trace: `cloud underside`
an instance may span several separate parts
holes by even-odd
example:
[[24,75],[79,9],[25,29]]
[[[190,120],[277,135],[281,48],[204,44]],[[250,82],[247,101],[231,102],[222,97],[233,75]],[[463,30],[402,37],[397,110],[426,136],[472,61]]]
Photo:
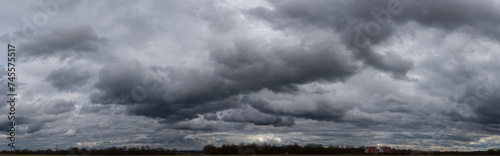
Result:
[[[426,1],[417,3],[413,2],[384,1],[364,2],[328,2],[308,3],[297,1],[269,1],[273,9],[262,7],[249,8],[242,13],[248,18],[263,22],[275,32],[284,33],[294,38],[300,39],[300,43],[292,44],[278,44],[284,40],[273,38],[268,42],[236,33],[228,33],[240,29],[237,22],[227,22],[233,26],[219,26],[209,25],[212,31],[223,34],[225,38],[213,38],[208,41],[206,46],[209,53],[210,70],[202,70],[186,67],[154,66],[144,66],[139,62],[119,62],[108,65],[101,70],[96,86],[100,91],[90,97],[93,103],[109,104],[113,103],[129,105],[131,114],[161,118],[168,122],[174,122],[198,118],[199,114],[219,112],[230,109],[244,110],[249,107],[262,113],[276,117],[267,120],[269,125],[288,126],[293,125],[293,120],[287,120],[290,124],[280,124],[283,118],[299,118],[343,122],[359,122],[345,119],[345,112],[355,110],[356,100],[345,100],[340,102],[334,99],[310,99],[309,104],[292,101],[289,106],[279,106],[257,96],[248,101],[241,101],[251,94],[267,90],[275,94],[305,94],[299,86],[315,82],[326,83],[341,83],[370,67],[383,73],[387,73],[396,81],[413,81],[407,73],[414,68],[414,61],[393,51],[375,51],[374,47],[384,45],[394,35],[397,28],[410,22],[415,22],[422,27],[433,28],[446,32],[464,29],[472,36],[480,35],[497,40],[494,26],[499,19],[491,14],[496,10],[486,3],[471,3],[466,2],[456,3],[445,1],[436,2]],[[318,32],[316,31],[338,34],[338,41],[328,40],[320,37],[304,38],[304,34]],[[219,116],[220,120],[263,124],[259,121],[238,119],[225,116]],[[463,10],[469,5],[480,9],[479,13],[465,14]],[[368,39],[367,45],[360,46],[355,43],[360,34]],[[202,17],[210,23],[219,20],[230,20],[225,17]],[[464,104],[463,99],[471,95],[463,94],[455,103]],[[290,111],[296,105],[313,108]],[[154,81],[154,88],[150,88],[146,81]],[[136,98],[137,91],[147,96]],[[477,28],[480,24],[482,29],[467,29],[471,27]],[[488,117],[470,120],[487,120]],[[445,7],[453,4],[453,7]],[[476,109],[477,113],[482,109]]]

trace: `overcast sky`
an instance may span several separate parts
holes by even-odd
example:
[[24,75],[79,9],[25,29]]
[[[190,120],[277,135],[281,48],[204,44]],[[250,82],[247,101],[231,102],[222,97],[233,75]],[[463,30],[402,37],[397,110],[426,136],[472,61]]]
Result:
[[[15,45],[17,50],[16,72],[18,88],[16,148],[36,149],[79,147],[96,148],[116,146],[138,147],[143,146],[184,149],[201,149],[205,144],[243,143],[298,144],[319,143],[326,145],[384,146],[425,150],[483,150],[500,147],[500,72],[500,22],[500,3],[496,1],[377,1],[367,1],[235,0],[207,1],[176,0],[164,1],[22,1],[2,0],[0,11],[0,33],[2,48],[10,43]],[[6,101],[7,56],[5,48],[0,56],[1,75],[0,101]],[[8,103],[1,102],[0,127],[5,131],[8,127]],[[9,149],[6,131],[0,134],[0,149]]]

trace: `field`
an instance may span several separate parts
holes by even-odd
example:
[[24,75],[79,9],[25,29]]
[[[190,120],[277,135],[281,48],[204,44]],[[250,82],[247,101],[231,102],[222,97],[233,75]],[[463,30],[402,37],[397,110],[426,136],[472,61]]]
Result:
[[[367,155],[345,154],[256,154],[253,156],[399,156],[397,155],[378,155],[380,154],[374,155]],[[221,154],[219,155],[191,155],[194,156],[252,156],[252,154]],[[40,156],[43,154],[38,155],[34,154],[30,155],[20,154],[0,154],[0,156]],[[171,155],[125,155],[128,156],[173,156]],[[418,154],[420,155],[414,154],[410,155],[413,156],[430,156],[433,154],[428,155],[424,154]],[[456,155],[435,155],[438,156],[458,156]],[[477,155],[458,155],[461,156],[479,156]],[[104,155],[87,155],[90,156],[106,156]],[[67,156],[65,155],[52,155],[55,156]]]
[[[255,154],[255,156],[401,156],[399,155],[378,155],[380,154],[372,155],[367,155],[359,154],[361,155],[351,154]],[[205,156],[251,156],[251,154],[229,154],[227,155],[202,155]],[[479,156],[477,155],[435,155],[438,156]],[[432,154],[427,155],[425,154],[413,154],[408,156],[432,156]],[[407,155],[400,155],[402,156],[406,156]]]
[[[364,155],[346,154],[255,154],[255,156],[312,156],[310,155],[317,156],[371,156],[369,155]],[[251,154],[232,154],[230,155],[206,155],[209,156],[251,156]],[[396,156],[394,155],[375,155],[378,156]]]
[[[310,155],[317,156],[371,156],[369,155],[363,155],[345,154],[255,154],[255,156],[312,156]],[[251,154],[231,154],[229,155],[206,155],[209,156],[251,156]],[[375,155],[378,156],[396,156],[394,155]]]
[[[398,155],[378,155],[380,154],[372,155],[367,155],[359,154],[361,155],[351,154],[255,154],[255,156],[400,156]],[[251,154],[229,154],[227,155],[202,155],[205,156],[251,156]],[[425,154],[412,154],[411,156],[432,156],[432,154],[427,155]],[[457,155],[435,155],[438,156],[459,156]],[[458,155],[461,156],[479,156],[477,155]],[[403,156],[402,154],[401,156]],[[404,156],[406,156],[405,154]],[[409,156],[411,155],[407,155]]]

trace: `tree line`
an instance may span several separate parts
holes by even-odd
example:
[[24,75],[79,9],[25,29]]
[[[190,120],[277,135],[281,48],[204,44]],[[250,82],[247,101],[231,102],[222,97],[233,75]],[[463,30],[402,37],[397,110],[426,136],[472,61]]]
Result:
[[340,146],[331,146],[325,147],[320,144],[308,144],[304,146],[301,146],[297,144],[289,145],[283,145],[279,146],[266,144],[259,145],[255,143],[251,144],[241,144],[237,145],[233,144],[225,144],[219,147],[212,145],[207,145],[203,148],[204,154],[364,154],[364,147],[360,147],[348,146],[344,147]]
[[114,147],[102,149],[89,149],[83,148],[73,147],[66,149],[50,150],[52,149],[43,150],[15,149],[10,151],[4,150],[0,151],[0,154],[34,154],[57,155],[174,155],[178,152],[175,148],[171,149],[157,148],[151,148],[148,146],[144,146],[139,148],[135,147],[128,148],[125,146],[120,148]]
[[500,155],[500,149],[489,149],[488,152],[488,154],[493,155]]
[[[326,147],[320,144],[306,144],[305,146],[301,146],[296,143],[292,145],[281,145],[281,146],[266,144],[259,145],[255,143],[250,144],[241,144],[237,145],[233,144],[224,144],[221,146],[208,145],[204,146],[203,150],[204,154],[366,154],[364,145],[360,147],[350,146],[334,146],[330,145]],[[426,151],[423,153],[431,153],[434,155],[500,155],[500,149],[490,149],[487,151],[471,151],[467,152],[461,151]],[[391,153],[384,153],[385,156],[386,154],[393,155],[410,155],[415,154],[420,155],[420,152],[424,152],[422,151],[413,151],[409,149],[401,149],[391,148]]]
[[[233,144],[224,144],[221,146],[208,145],[204,146],[203,151],[204,154],[364,154],[365,147],[343,146],[334,146],[330,145],[326,147],[320,144],[306,144],[305,146],[301,146],[296,143],[292,145],[281,145],[281,146],[266,144],[259,145],[255,143],[250,144],[241,144],[237,145]],[[50,150],[52,149],[42,150],[16,149],[8,151],[4,150],[0,151],[0,154],[33,154],[56,155],[173,155],[182,153],[173,148],[174,149],[158,148],[151,148],[147,145],[139,148],[135,147],[128,148],[125,146],[118,148],[119,147],[114,147],[102,149],[90,149],[73,147],[66,149]],[[428,151],[425,153],[432,153],[432,155],[500,155],[500,149],[490,149],[486,151],[474,151],[470,152],[452,151]],[[392,148],[390,153],[383,153],[386,154],[402,155],[411,154],[418,154],[418,151],[414,151],[407,149],[398,149]]]

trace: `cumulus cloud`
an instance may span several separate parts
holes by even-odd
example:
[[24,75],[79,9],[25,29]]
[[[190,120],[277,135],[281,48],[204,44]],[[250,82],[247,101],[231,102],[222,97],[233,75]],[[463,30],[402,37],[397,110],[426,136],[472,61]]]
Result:
[[[261,111],[272,114],[280,114],[287,115],[309,119],[331,121],[335,121],[340,122],[344,116],[347,110],[351,109],[357,104],[348,102],[341,102],[329,101],[322,98],[292,98],[289,100],[283,100],[285,99],[274,101],[260,100],[252,101],[252,106]],[[293,99],[295,101],[290,101]]]
[[[222,47],[218,46],[213,48],[210,56],[215,69],[207,72],[192,68],[181,68],[154,66],[148,68],[135,61],[129,63],[119,62],[108,65],[99,72],[99,81],[95,84],[100,91],[92,96],[92,102],[106,104],[114,103],[122,104],[146,103],[150,105],[137,105],[133,106],[132,112],[148,116],[168,118],[173,117],[180,119],[192,119],[199,113],[209,112],[206,110],[217,110],[226,109],[242,104],[229,102],[231,98],[241,94],[246,94],[259,91],[263,89],[267,89],[277,92],[293,92],[298,91],[297,85],[315,81],[336,82],[344,80],[357,72],[357,66],[336,50],[341,50],[325,45],[317,45],[314,49],[304,50],[288,47],[274,47],[267,49],[258,49],[261,43],[248,40],[235,41],[234,45],[229,47]],[[146,87],[149,80],[154,81],[154,86]],[[182,115],[173,112],[179,112],[190,113]],[[174,116],[170,113],[178,114],[182,116]],[[291,119],[283,119],[285,123]]]
[[211,130],[209,131],[216,130],[220,130],[237,129],[241,130],[245,127],[245,123],[235,124],[212,120],[206,120],[202,118],[196,118],[191,120],[178,122],[173,125],[172,127],[176,129],[198,130]]
[[264,125],[285,126],[291,126],[295,123],[293,117],[289,116],[275,116],[268,114],[267,114],[260,112],[254,108],[246,106],[246,107],[238,109],[231,109],[221,113],[221,119],[225,121],[232,122],[254,123],[256,125]]
[[[366,47],[371,44],[379,44],[392,35],[393,27],[390,22],[391,13],[386,10],[385,18],[386,22],[377,23],[376,18],[372,16],[370,11],[382,9],[387,9],[386,5],[389,1],[376,1],[363,3],[343,1],[339,2],[318,1],[317,3],[307,3],[299,1],[271,1],[274,8],[270,9],[258,7],[247,10],[249,14],[269,22],[272,26],[295,35],[298,35],[304,31],[308,32],[308,29],[300,29],[309,25],[318,29],[323,29],[328,32],[332,30],[340,33],[346,47],[350,49],[358,59],[364,62],[368,65],[380,70],[389,72],[394,74],[395,78],[402,79],[406,79],[406,73],[412,68],[413,64],[411,60],[405,59],[401,56],[392,52],[383,53],[374,51],[372,47]],[[370,23],[378,26],[375,31],[370,28],[365,30],[365,26],[369,27]],[[358,39],[361,34],[365,38]],[[367,36],[367,32],[374,32]],[[405,6],[399,3],[400,8]],[[294,7],[296,6],[305,6],[303,7]],[[359,42],[367,42],[365,43],[357,43]]]
[[23,52],[23,59],[34,58],[44,58],[56,56],[61,57],[67,57],[71,54],[92,53],[97,52],[100,46],[107,42],[105,38],[97,36],[94,31],[92,27],[88,26],[75,26],[73,27],[66,27],[58,28],[46,33],[37,36],[28,42],[24,43],[19,46]]
[[46,81],[47,81],[54,87],[61,91],[62,90],[70,90],[68,91],[74,90],[83,85],[87,84],[87,80],[92,77],[91,76],[89,72],[81,69],[79,68],[74,67],[70,68],[63,68],[55,70],[49,73],[50,74],[46,77]]

